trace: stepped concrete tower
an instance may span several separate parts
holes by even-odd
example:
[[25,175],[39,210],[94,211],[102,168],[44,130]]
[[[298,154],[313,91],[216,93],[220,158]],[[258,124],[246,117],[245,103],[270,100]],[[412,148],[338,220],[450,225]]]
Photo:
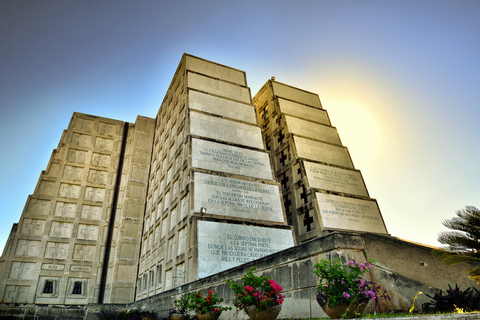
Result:
[[184,54],[156,118],[156,126],[142,243],[136,299],[140,299],[253,260],[294,245],[291,228],[287,226],[279,185],[274,179],[269,156],[266,151],[244,72]]
[[156,118],[138,117],[135,124],[75,112],[57,147],[53,152],[47,168],[41,175],[34,193],[28,199],[19,223],[14,225],[0,262],[0,297],[4,303],[64,304],[113,303],[128,303],[234,267],[295,245],[292,230],[287,224],[279,185],[274,179],[269,155],[266,151],[244,72],[185,54],[182,59]]
[[386,234],[387,231],[376,200],[370,198],[360,171],[355,169],[347,148],[343,146],[336,129],[331,124],[327,111],[323,109],[318,95],[270,79],[254,97],[253,101],[269,152],[273,161],[276,180],[281,183],[288,223],[294,226],[297,242],[300,243],[336,230],[351,230]]

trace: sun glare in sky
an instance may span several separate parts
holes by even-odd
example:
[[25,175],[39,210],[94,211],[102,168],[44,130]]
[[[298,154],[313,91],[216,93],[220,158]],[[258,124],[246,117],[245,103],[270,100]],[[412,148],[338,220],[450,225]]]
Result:
[[[369,165],[374,166],[375,160],[379,155],[382,145],[382,138],[378,124],[380,120],[375,117],[371,110],[357,102],[346,100],[330,100],[327,111],[331,120],[333,126],[337,127],[343,145],[352,150],[357,156],[370,159]],[[367,171],[370,168],[360,168]],[[353,160],[355,164],[355,158]]]

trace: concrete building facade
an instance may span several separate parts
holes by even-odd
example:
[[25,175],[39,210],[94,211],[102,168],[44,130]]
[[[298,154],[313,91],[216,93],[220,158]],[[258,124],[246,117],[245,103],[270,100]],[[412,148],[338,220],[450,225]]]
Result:
[[317,95],[270,80],[252,100],[245,72],[185,54],[155,118],[138,116],[135,124],[78,113],[74,114],[38,183],[34,192],[28,199],[18,224],[14,225],[0,262],[0,297],[3,303],[82,305],[97,303],[125,304],[144,299],[275,253],[336,230],[345,230],[383,234],[387,232],[377,205],[369,196],[360,173],[354,167],[347,149],[343,146]]

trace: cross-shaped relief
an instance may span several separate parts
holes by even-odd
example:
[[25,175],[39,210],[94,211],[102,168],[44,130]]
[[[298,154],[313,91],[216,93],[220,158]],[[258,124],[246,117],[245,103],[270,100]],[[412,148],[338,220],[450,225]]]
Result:
[[98,227],[96,226],[90,225],[86,225],[80,224],[79,227],[77,237],[79,239],[92,240],[96,240],[98,236]]
[[50,236],[57,237],[69,238],[71,236],[73,225],[72,223],[65,223],[53,221],[51,225],[51,227]]
[[74,251],[73,258],[77,260],[92,261],[93,261],[95,249],[95,246],[91,246],[83,245],[76,244],[75,247]]
[[45,222],[44,220],[30,219],[24,219],[23,225],[22,228],[22,233],[26,234],[43,235],[44,230]]
[[307,211],[304,215],[303,222],[303,226],[307,227],[306,228],[306,232],[308,232],[315,229],[316,228],[315,225],[313,216],[310,216],[309,211]]
[[40,245],[40,241],[27,240],[23,239],[19,239],[15,250],[15,255],[20,256],[37,256],[39,251]]
[[84,219],[95,220],[100,220],[101,216],[101,212],[102,208],[93,206],[84,205],[83,204],[81,217]]
[[63,243],[47,242],[47,244],[45,252],[45,258],[58,259],[65,259],[67,255],[68,244],[67,243]]

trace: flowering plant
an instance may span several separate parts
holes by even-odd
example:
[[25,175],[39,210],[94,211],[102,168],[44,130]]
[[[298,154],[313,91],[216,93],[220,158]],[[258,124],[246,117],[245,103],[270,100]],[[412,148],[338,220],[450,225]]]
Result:
[[256,277],[253,273],[256,267],[252,267],[242,279],[240,285],[230,280],[226,280],[230,287],[234,292],[235,297],[233,303],[237,310],[238,311],[244,309],[248,306],[256,306],[256,310],[264,310],[270,307],[284,303],[283,302],[285,297],[281,293],[283,288],[270,277],[262,276]]
[[202,297],[203,291],[201,290],[196,293],[190,294],[188,296],[189,301],[188,304],[188,308],[195,311],[195,313],[200,314],[204,314],[212,312],[219,313],[224,310],[230,310],[232,307],[223,307],[219,305],[223,300],[223,298],[219,298],[216,294],[213,294],[211,288],[206,297]]
[[318,263],[314,265],[314,272],[320,279],[317,285],[318,291],[317,297],[323,299],[329,306],[334,307],[337,305],[344,304],[360,303],[369,299],[374,300],[377,307],[379,298],[391,300],[387,294],[386,290],[382,290],[381,286],[375,284],[375,282],[363,280],[361,276],[365,274],[375,261],[372,259],[361,262],[349,261],[347,267],[342,265],[339,257],[331,261],[323,259]]

